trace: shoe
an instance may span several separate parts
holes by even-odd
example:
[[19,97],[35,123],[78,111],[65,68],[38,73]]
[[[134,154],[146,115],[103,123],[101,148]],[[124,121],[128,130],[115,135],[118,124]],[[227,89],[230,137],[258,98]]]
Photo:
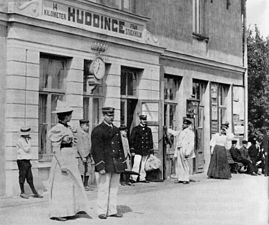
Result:
[[130,180],[131,183],[135,183],[137,182],[131,179]]
[[146,180],[142,180],[138,182],[146,183],[148,183],[150,182]]
[[22,193],[21,192],[20,197],[25,199],[29,199],[29,196],[24,193]]
[[174,182],[175,184],[179,183],[183,183],[183,181],[181,181],[175,180]]
[[52,217],[49,219],[53,220],[62,221],[63,222],[67,220],[67,218],[63,217]]
[[120,218],[124,216],[120,213],[115,213],[117,214],[108,215],[111,217],[115,217]]
[[39,194],[34,194],[33,197],[36,198],[42,198],[44,197]]
[[97,216],[101,219],[107,219],[107,216],[105,214],[101,214]]
[[189,181],[184,181],[181,183],[185,184],[189,184]]
[[256,176],[258,175],[254,172],[252,172],[251,175]]
[[134,184],[130,182],[127,182],[126,185],[130,186],[134,186]]

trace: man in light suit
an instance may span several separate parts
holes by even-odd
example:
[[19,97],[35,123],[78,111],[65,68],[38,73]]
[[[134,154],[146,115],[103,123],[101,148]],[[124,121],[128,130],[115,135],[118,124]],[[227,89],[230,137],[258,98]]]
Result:
[[192,122],[189,118],[185,118],[183,122],[183,130],[181,131],[174,131],[170,129],[168,129],[168,133],[173,134],[171,135],[177,136],[177,140],[176,145],[174,156],[176,163],[175,165],[176,169],[176,175],[177,179],[176,183],[180,183],[187,184],[190,182],[190,167],[189,160],[193,158],[195,158],[194,148],[195,142],[195,136],[193,131],[191,127]]

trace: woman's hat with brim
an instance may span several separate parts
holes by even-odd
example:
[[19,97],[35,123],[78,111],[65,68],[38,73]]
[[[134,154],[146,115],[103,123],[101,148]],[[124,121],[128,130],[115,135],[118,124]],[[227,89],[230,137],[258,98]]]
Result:
[[22,127],[20,130],[20,136],[29,136],[30,134],[31,128],[29,127]]
[[59,100],[57,102],[56,110],[52,112],[58,114],[63,113],[72,112],[73,110],[67,103]]

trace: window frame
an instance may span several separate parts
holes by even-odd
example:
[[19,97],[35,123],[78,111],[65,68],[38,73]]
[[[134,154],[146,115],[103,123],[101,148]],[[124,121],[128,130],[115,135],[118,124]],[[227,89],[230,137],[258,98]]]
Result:
[[[40,72],[39,76],[41,80],[45,79],[42,77],[47,75],[43,73],[42,66],[42,60],[48,60],[48,65],[54,61],[60,61],[63,67],[62,87],[58,89],[56,88],[52,88],[52,82],[51,75],[48,76],[47,84],[43,87],[41,82],[39,89],[39,104],[42,98],[46,99],[46,107],[44,111],[41,105],[39,108],[38,115],[38,135],[39,133],[38,142],[38,148],[39,146],[38,155],[38,161],[50,161],[52,156],[51,151],[50,144],[47,139],[47,137],[42,137],[43,129],[42,125],[46,127],[46,133],[55,125],[52,120],[53,120],[52,111],[55,109],[52,109],[52,100],[53,96],[60,96],[59,99],[63,100],[65,96],[66,92],[66,79],[68,71],[68,64],[69,58],[67,57],[46,54],[40,53]],[[45,111],[45,120],[43,121],[44,116],[43,115]],[[46,143],[43,147],[42,143]],[[49,71],[49,67],[48,69],[47,73]],[[56,103],[55,106],[56,108]],[[42,116],[41,115],[42,112]]]

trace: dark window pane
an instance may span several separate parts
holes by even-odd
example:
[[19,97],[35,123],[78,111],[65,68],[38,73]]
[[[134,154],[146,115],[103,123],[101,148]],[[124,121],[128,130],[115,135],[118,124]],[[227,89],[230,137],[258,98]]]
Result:
[[120,122],[121,124],[125,124],[126,119],[125,116],[125,101],[121,101],[120,110]]
[[87,120],[89,119],[89,98],[88,97],[84,97],[83,100],[83,118]]
[[135,76],[133,72],[129,72],[127,78],[128,94],[129,96],[133,96],[134,94],[134,90],[133,92],[134,88],[134,81],[133,83]]
[[122,71],[121,76],[121,95],[126,95],[126,72],[124,71]]
[[100,99],[98,98],[93,98],[93,125],[94,127],[98,125],[100,122]]

